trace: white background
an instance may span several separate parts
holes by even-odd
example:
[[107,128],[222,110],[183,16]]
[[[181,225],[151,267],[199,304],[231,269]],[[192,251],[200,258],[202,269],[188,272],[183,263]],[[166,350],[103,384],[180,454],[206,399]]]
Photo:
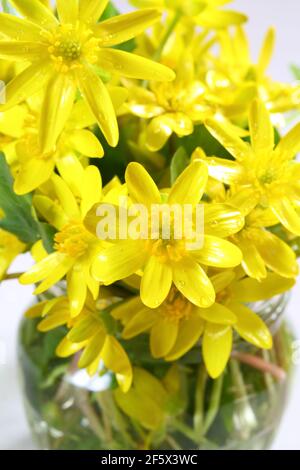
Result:
[[[30,287],[21,287],[15,280],[0,284],[0,424],[0,449],[34,449],[24,416],[18,382],[16,360],[16,337],[18,324],[24,310],[32,300]],[[269,72],[277,79],[292,81],[288,66],[292,63],[300,64],[300,51],[299,47],[300,37],[299,25],[300,11],[300,0],[236,0],[235,9],[248,13],[250,21],[247,27],[252,43],[254,56],[256,57],[265,31],[271,24],[277,28],[277,49]],[[273,450],[300,450],[300,438],[298,429],[298,420],[300,416],[300,371],[296,370],[293,389],[289,405],[281,426]],[[289,316],[295,329],[296,336],[300,338],[300,319],[299,308],[300,302],[299,285],[295,290],[289,309]],[[12,266],[12,271],[18,271],[23,270],[30,265],[31,261],[28,256],[23,256]],[[125,11],[128,7],[125,0],[116,0],[115,3],[121,11]]]

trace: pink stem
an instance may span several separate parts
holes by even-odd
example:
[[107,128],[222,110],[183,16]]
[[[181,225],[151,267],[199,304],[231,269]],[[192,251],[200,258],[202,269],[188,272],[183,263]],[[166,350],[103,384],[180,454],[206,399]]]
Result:
[[262,371],[270,374],[280,382],[284,381],[286,378],[286,372],[281,368],[259,357],[245,353],[233,351],[231,355],[234,358],[245,364]]

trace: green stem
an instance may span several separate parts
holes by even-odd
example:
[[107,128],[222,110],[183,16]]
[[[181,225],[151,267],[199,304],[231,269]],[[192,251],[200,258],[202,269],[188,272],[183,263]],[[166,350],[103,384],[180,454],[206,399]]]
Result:
[[196,443],[199,444],[200,438],[202,436],[197,436],[193,429],[188,426],[181,421],[176,419],[175,418],[172,422],[173,425],[175,429],[187,437],[187,438]]
[[19,278],[19,277],[25,273],[21,272],[18,272],[16,273],[7,274],[3,277],[2,281],[15,280]]
[[[264,375],[264,380],[267,387],[270,398],[270,400],[273,407],[276,402],[276,391],[275,384],[274,380],[272,376],[269,372],[265,372]],[[270,354],[267,350],[263,350],[262,355],[263,353],[263,358],[266,362],[270,362]]]
[[204,409],[205,390],[208,376],[206,369],[204,365],[200,365],[198,373],[196,389],[195,402],[194,423],[194,427],[195,433],[199,434],[200,437],[203,433]]
[[218,379],[214,380],[211,396],[209,407],[207,412],[205,418],[203,429],[203,435],[205,436],[214,422],[216,418],[219,411],[222,391],[223,387],[223,381],[224,377],[222,374]]

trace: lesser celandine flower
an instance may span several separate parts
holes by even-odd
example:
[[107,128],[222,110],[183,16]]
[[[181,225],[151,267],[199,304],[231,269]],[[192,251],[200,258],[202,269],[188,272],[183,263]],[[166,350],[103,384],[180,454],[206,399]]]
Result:
[[300,203],[299,180],[300,164],[293,159],[300,148],[300,124],[297,125],[282,138],[277,146],[275,146],[274,131],[269,114],[264,105],[261,101],[255,100],[252,106],[249,117],[251,140],[251,145],[244,141],[225,125],[220,125],[215,121],[207,121],[207,128],[222,144],[236,160],[235,166],[232,162],[223,161],[224,171],[229,168],[233,175],[232,186],[237,191],[246,193],[254,208],[258,206],[271,210],[277,221],[293,234],[300,235],[300,216],[297,212],[296,207]]
[[6,95],[7,103],[0,107],[0,111],[14,106],[44,87],[44,101],[41,109],[39,133],[40,148],[43,153],[51,152],[59,135],[63,129],[71,111],[78,87],[87,102],[110,146],[116,146],[118,142],[118,126],[112,102],[107,89],[94,67],[97,66],[109,73],[141,79],[174,80],[174,73],[166,67],[136,55],[112,48],[134,37],[160,18],[160,12],[152,9],[132,13],[96,23],[108,4],[108,0],[69,0],[57,0],[58,20],[49,9],[36,0],[13,0],[12,3],[24,18],[23,19],[7,14],[0,14],[0,32],[5,38],[0,40],[0,57],[16,60],[27,61],[31,64],[7,85]]
[[74,319],[71,313],[69,301],[67,297],[58,297],[53,300],[40,302],[28,310],[26,314],[27,318],[32,318],[43,317],[38,326],[38,330],[45,333],[60,326],[67,325],[70,330],[68,334],[62,339],[57,348],[57,355],[61,357],[68,357],[81,351],[82,353],[78,362],[78,368],[86,368],[90,375],[94,375],[99,369],[101,360],[109,370],[115,373],[118,384],[123,392],[127,392],[131,385],[132,379],[132,368],[130,362],[126,353],[116,338],[108,330],[101,312],[101,308],[97,307],[97,303],[88,298],[79,315]]
[[[92,272],[97,280],[107,285],[131,275],[139,270],[143,270],[141,285],[141,298],[146,305],[152,308],[157,307],[167,298],[173,282],[181,293],[193,303],[201,307],[208,307],[214,302],[215,296],[213,287],[202,266],[214,266],[225,268],[239,265],[242,259],[240,250],[224,238],[242,229],[244,222],[242,215],[235,209],[222,205],[212,205],[205,209],[204,222],[204,236],[202,248],[195,248],[193,237],[178,239],[174,238],[175,230],[175,224],[181,224],[182,220],[171,220],[170,239],[159,238],[151,239],[151,220],[148,235],[135,239],[130,238],[118,241],[106,249],[97,256],[93,264]],[[139,163],[132,163],[127,167],[126,180],[129,195],[133,202],[144,205],[148,210],[153,205],[172,205],[177,204],[182,207],[186,204],[190,204],[195,211],[195,206],[199,203],[205,190],[208,174],[206,165],[200,162],[193,162],[178,178],[169,192],[164,199],[162,194],[147,171]]]

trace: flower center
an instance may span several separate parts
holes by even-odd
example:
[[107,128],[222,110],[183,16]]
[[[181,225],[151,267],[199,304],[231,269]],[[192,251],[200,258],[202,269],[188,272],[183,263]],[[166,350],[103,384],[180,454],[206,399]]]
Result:
[[186,318],[191,314],[192,305],[185,297],[184,299],[183,295],[173,286],[167,298],[160,308],[160,313],[164,316],[173,321],[178,321],[182,319]]
[[62,230],[55,235],[55,249],[60,252],[68,255],[74,258],[77,258],[85,254],[89,246],[89,243],[92,237],[89,233],[80,222],[71,222],[65,226]]

